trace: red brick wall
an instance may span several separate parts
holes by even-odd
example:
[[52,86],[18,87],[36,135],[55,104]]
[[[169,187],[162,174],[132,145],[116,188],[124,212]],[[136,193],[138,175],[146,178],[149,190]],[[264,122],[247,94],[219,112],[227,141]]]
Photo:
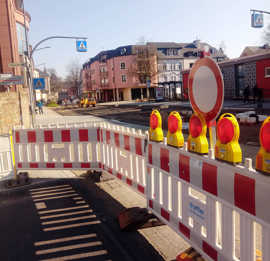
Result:
[[270,67],[270,59],[265,59],[256,62],[256,80],[258,87],[263,89],[263,91],[264,97],[269,98],[270,98],[270,77],[266,78],[265,77],[265,69],[266,67]]

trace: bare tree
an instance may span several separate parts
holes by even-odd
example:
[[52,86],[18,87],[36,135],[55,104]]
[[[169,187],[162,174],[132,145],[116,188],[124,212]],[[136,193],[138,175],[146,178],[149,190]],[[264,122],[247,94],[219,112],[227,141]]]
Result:
[[[141,85],[147,85],[147,81],[151,81],[151,83],[155,83],[157,82],[156,78],[158,73],[157,70],[157,53],[156,48],[150,45],[136,45],[133,50],[133,54],[135,54],[135,60],[131,67],[130,67],[128,72],[130,76],[136,77]],[[147,98],[149,98],[149,90],[147,87]],[[142,92],[141,95],[142,97]]]
[[81,66],[78,60],[74,60],[70,62],[67,67],[68,74],[65,80],[66,85],[69,89],[70,87],[70,93],[71,93],[75,96],[79,96],[80,92],[81,82]]
[[63,81],[60,76],[59,78],[56,71],[54,68],[50,68],[46,70],[48,71],[47,72],[50,76],[50,81],[51,91],[53,94],[57,93],[61,91],[63,87]]
[[270,25],[269,23],[264,31],[263,38],[264,43],[266,44],[270,44]]

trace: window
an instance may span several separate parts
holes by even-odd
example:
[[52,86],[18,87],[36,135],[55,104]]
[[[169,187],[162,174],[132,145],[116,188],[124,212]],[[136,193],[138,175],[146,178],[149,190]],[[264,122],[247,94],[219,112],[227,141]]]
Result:
[[123,62],[120,63],[120,68],[123,69],[125,69],[125,63]]
[[126,82],[126,75],[122,75],[122,82]]
[[266,67],[265,70],[265,78],[269,78],[270,76],[270,67]]
[[166,64],[163,64],[163,70],[166,71],[167,69],[167,68]]
[[193,63],[190,63],[189,66],[191,69],[193,65]]
[[102,72],[106,72],[107,70],[107,68],[105,67],[101,67],[100,70]]

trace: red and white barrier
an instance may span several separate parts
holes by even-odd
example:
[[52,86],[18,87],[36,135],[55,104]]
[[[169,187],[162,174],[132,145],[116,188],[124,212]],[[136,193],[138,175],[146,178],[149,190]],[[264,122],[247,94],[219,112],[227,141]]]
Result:
[[39,129],[23,129],[14,131],[14,145],[16,164],[18,169],[83,169],[98,168],[97,155],[97,127],[90,128],[61,128]]
[[[213,260],[235,260],[237,254],[241,260],[254,260],[255,246],[258,236],[255,232],[255,227],[262,227],[261,237],[264,260],[270,260],[268,242],[263,240],[270,237],[270,213],[264,204],[270,196],[270,182],[269,178],[247,168],[234,166],[188,152],[182,149],[178,149],[161,144],[150,142],[148,148],[147,178],[148,190],[148,206],[158,216],[178,233],[186,238],[205,258]],[[237,222],[235,216],[239,217],[240,227],[239,236],[234,228]],[[240,240],[240,245],[236,247],[237,241]]]
[[145,163],[146,136],[140,131],[136,131],[134,129],[113,125],[103,123],[99,130],[99,134],[101,162],[101,168],[107,171],[121,180],[135,190],[145,196],[146,196],[146,182]]
[[11,150],[9,136],[7,135],[3,135],[1,136],[0,137],[0,179],[2,180],[10,177],[11,174],[12,176],[13,170],[11,154]]
[[16,164],[18,169],[102,169],[110,173],[146,198],[149,209],[186,240],[208,260],[236,260],[255,261],[255,253],[258,248],[262,251],[263,261],[270,261],[270,214],[267,203],[270,196],[270,178],[254,171],[251,166],[235,166],[215,160],[208,156],[202,156],[169,146],[165,143],[148,142],[147,135],[134,129],[103,123],[98,123],[87,127],[83,124],[76,127],[61,126],[61,128],[20,129],[14,131],[14,144]]

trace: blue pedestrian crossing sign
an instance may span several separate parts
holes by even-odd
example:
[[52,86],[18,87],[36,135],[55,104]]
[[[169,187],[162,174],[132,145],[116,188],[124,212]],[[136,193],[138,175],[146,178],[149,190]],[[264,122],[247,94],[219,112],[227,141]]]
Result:
[[33,80],[33,84],[34,90],[44,90],[45,88],[45,79],[43,78],[34,78]]
[[264,24],[263,15],[263,13],[253,13],[251,16],[251,26],[254,28],[262,28]]
[[77,51],[80,52],[87,52],[87,41],[85,40],[77,40],[76,43]]

